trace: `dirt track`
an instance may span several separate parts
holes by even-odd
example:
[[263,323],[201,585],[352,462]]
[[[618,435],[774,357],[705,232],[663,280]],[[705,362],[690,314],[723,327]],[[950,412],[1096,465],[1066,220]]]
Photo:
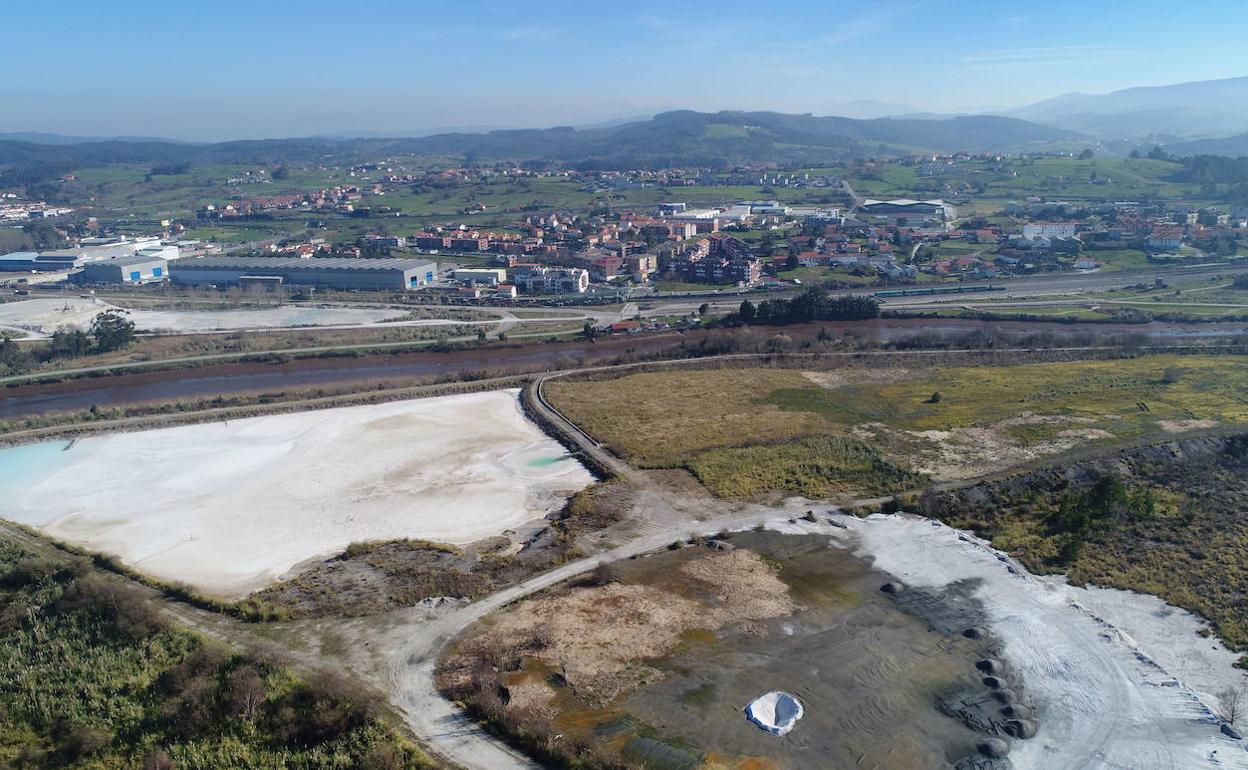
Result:
[[[994,576],[992,595],[998,609],[994,624],[1014,631],[1013,653],[1029,687],[1042,693],[1046,734],[1029,744],[1017,767],[1056,768],[1132,767],[1177,770],[1200,766],[1248,768],[1248,755],[1240,744],[1221,735],[1210,707],[1123,632],[1065,597],[1048,582],[1027,575],[1020,565],[936,522],[922,522],[941,541],[916,541],[911,551],[892,549],[893,563],[876,564],[889,571],[939,586],[965,568],[968,577]],[[390,651],[392,697],[410,727],[434,753],[471,770],[513,770],[538,766],[488,735],[439,694],[433,682],[438,653],[460,631],[504,605],[607,562],[655,550],[688,535],[747,528],[766,520],[781,528],[807,506],[798,500],[788,510],[684,499],[633,470],[628,477],[639,489],[634,515],[641,523],[637,539],[592,557],[573,562],[477,602],[396,625],[381,643]],[[575,428],[563,434],[586,453],[621,464]],[[558,427],[570,425],[538,400],[539,413]],[[937,544],[945,551],[944,561],[927,566]],[[857,529],[856,519],[843,522]]]

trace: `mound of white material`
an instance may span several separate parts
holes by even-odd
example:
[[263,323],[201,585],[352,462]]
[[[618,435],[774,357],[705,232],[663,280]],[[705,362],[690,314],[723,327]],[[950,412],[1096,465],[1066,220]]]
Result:
[[791,731],[798,720],[802,718],[805,709],[795,696],[779,691],[770,691],[751,702],[745,709],[746,717],[760,728],[777,735],[784,735]]
[[589,473],[524,417],[513,390],[285,414],[79,439],[68,451],[33,452],[27,447],[0,451],[0,515],[89,549],[111,553],[140,570],[162,579],[187,583],[202,591],[233,598],[266,585],[306,560],[335,553],[354,541],[416,537],[459,545],[496,534],[559,509],[570,494],[594,481]]
[[53,298],[42,298],[0,304],[0,326],[24,329],[39,334],[51,335],[59,326],[67,325],[87,329],[96,315],[111,307],[106,303],[88,299],[74,298],[63,299]]
[[127,310],[98,299],[71,298],[65,299],[40,298],[0,304],[0,327],[21,329],[41,335],[51,335],[59,326],[68,325],[86,330],[98,314],[107,311],[125,311],[141,333],[156,331],[182,333],[316,326],[353,327],[392,323],[405,326],[450,326],[466,322],[450,319],[424,319],[404,320],[407,312],[401,309],[383,308],[325,307],[294,305],[266,308],[241,308],[234,310]]

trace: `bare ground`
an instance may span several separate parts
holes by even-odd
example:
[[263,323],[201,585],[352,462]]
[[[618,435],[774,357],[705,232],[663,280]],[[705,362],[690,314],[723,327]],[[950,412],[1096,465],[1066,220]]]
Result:
[[714,630],[736,621],[754,621],[786,615],[794,610],[786,586],[755,552],[738,550],[707,554],[682,566],[680,571],[706,598],[693,598],[658,586],[612,584],[595,587],[578,587],[558,595],[525,601],[503,616],[484,634],[468,641],[447,662],[444,673],[454,689],[480,660],[512,659],[519,653],[543,662],[559,674],[578,697],[592,707],[602,707],[626,693],[662,678],[662,672],[644,662],[673,650],[686,632],[696,629]]
[[625,484],[597,484],[575,495],[551,522],[542,522],[458,548],[419,540],[400,540],[353,544],[342,554],[307,566],[295,577],[254,593],[252,597],[278,609],[288,618],[362,617],[423,603],[476,599],[590,552],[596,548],[594,535],[620,521],[633,503],[633,490]]

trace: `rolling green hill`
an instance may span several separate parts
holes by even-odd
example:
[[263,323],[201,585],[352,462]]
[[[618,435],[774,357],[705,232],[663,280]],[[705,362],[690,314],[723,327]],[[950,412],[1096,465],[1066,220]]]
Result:
[[1082,137],[1073,132],[1045,127],[1012,118],[979,116],[932,120],[883,118],[868,120],[761,112],[718,112],[673,111],[647,120],[604,129],[555,128],[546,130],[498,131],[482,134],[444,134],[396,143],[391,150],[417,153],[497,159],[548,160],[600,167],[628,167],[678,165],[722,166],[751,163],[816,164],[868,156],[909,154],[918,151],[983,151],[1076,145]]
[[17,184],[82,168],[121,164],[184,163],[194,165],[241,163],[284,163],[331,159],[338,161],[400,155],[432,156],[478,160],[534,161],[594,168],[623,168],[677,166],[729,167],[733,165],[774,163],[811,166],[864,157],[898,155],[929,151],[992,151],[1074,147],[1083,141],[1079,134],[1007,117],[977,116],[942,119],[858,119],[760,112],[718,112],[675,111],[616,126],[582,129],[564,127],[472,133],[451,133],[418,138],[300,139],[251,140],[204,144],[157,141],[113,140],[51,144],[0,139],[0,175],[0,183]]

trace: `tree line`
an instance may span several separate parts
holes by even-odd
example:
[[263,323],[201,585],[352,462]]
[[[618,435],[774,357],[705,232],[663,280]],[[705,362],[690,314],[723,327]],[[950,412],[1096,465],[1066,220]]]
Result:
[[23,373],[51,360],[81,357],[93,353],[105,353],[123,349],[134,343],[136,336],[136,325],[121,311],[105,311],[96,316],[88,330],[68,325],[57,328],[48,344],[40,347],[24,348],[7,336],[0,340],[0,376]]
[[778,299],[764,300],[756,305],[748,300],[743,301],[738,310],[724,319],[727,324],[781,325],[825,321],[866,320],[880,317],[880,303],[873,297],[865,295],[844,295],[834,297],[817,288],[813,288],[790,300]]
[[1197,155],[1182,160],[1183,169],[1179,174],[1181,181],[1204,183],[1248,183],[1248,157],[1235,158],[1216,155]]

